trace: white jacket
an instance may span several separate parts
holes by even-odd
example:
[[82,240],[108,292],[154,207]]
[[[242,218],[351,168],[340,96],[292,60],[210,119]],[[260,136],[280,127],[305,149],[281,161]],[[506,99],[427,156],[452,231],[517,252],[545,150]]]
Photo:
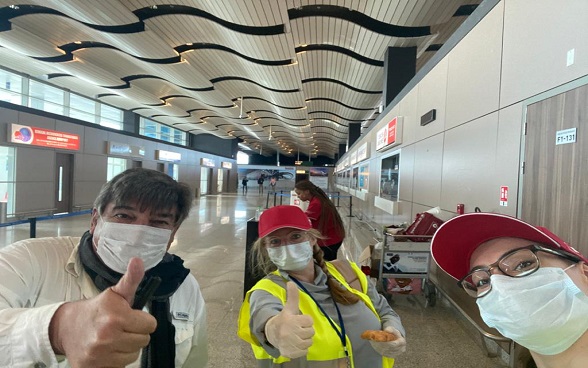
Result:
[[[0,249],[0,367],[70,367],[64,356],[56,356],[52,350],[48,334],[50,321],[57,308],[65,302],[91,298],[99,294],[90,277],[86,274],[78,256],[79,237],[55,237],[23,240]],[[175,338],[176,346],[175,366],[202,368],[207,362],[206,313],[204,301],[196,279],[190,274],[170,299],[170,307],[176,332]],[[140,367],[140,359],[129,367]]]

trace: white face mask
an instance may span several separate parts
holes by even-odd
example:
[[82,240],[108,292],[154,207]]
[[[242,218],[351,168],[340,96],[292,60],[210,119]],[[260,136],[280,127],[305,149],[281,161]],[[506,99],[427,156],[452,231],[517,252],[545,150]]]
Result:
[[309,241],[270,248],[267,248],[268,254],[270,259],[279,269],[287,271],[296,271],[304,269],[312,258],[313,254],[312,247]]
[[588,330],[588,296],[579,289],[563,269],[552,267],[541,267],[534,273],[528,276],[516,279],[502,275],[491,275],[492,290],[484,297],[477,299],[481,317],[488,326],[496,328],[500,333],[532,351],[545,355],[553,355],[558,354],[566,350]]
[[132,257],[138,257],[142,259],[146,270],[150,269],[157,265],[164,257],[171,235],[172,231],[168,229],[164,229],[143,225],[139,225],[110,222],[106,222],[100,219],[94,231],[94,235],[98,237],[97,248],[97,253],[106,266],[115,271],[122,274],[126,272],[128,263]]

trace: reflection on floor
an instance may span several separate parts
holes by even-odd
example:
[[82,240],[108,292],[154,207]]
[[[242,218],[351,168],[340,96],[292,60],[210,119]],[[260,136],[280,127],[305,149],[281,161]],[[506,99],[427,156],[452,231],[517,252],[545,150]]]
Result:
[[[202,197],[196,200],[190,216],[181,227],[170,250],[183,258],[200,284],[207,304],[209,345],[209,368],[255,368],[256,364],[249,346],[236,336],[237,317],[242,298],[246,228],[247,220],[253,217],[257,208],[266,206],[267,197],[262,197],[252,190],[247,195],[229,194]],[[434,307],[425,307],[424,297],[399,295],[391,300],[391,305],[400,315],[406,328],[408,345],[406,353],[397,358],[395,367],[402,368],[494,368],[507,366],[499,359],[487,357],[479,342],[479,336],[471,333],[465,321],[454,308],[440,299]],[[52,236],[79,236],[89,227],[90,215],[86,214],[53,220],[39,221],[36,228],[37,237]],[[23,224],[10,227],[0,227],[0,247],[29,237],[29,224]],[[354,228],[360,220],[342,213],[349,229]],[[347,249],[342,253],[357,256],[357,250]],[[355,235],[348,238],[362,243],[362,238]],[[372,240],[368,235],[364,240],[368,243]],[[342,211],[348,211],[341,202]],[[358,244],[360,248],[368,244]]]

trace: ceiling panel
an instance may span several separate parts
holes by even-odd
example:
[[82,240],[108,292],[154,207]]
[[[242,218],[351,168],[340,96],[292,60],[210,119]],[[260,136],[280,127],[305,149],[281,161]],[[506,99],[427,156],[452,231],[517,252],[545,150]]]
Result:
[[482,0],[449,0],[247,0],[105,0],[91,2],[86,0],[20,1],[16,7],[12,1],[0,1],[0,54],[0,64],[9,69],[44,80],[83,95],[89,96],[194,134],[211,134],[224,139],[238,139],[255,151],[264,154],[308,152],[329,157],[339,154],[339,144],[346,144],[350,124],[369,126],[381,109],[386,49],[390,47],[417,47],[416,70],[420,69],[449,38]]

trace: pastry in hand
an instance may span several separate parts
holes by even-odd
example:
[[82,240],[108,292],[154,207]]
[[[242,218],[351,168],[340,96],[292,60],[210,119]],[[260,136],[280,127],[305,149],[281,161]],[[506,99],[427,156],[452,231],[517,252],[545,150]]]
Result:
[[363,339],[375,341],[380,342],[386,342],[393,341],[397,339],[397,336],[391,333],[381,330],[366,330],[361,334],[361,338]]

